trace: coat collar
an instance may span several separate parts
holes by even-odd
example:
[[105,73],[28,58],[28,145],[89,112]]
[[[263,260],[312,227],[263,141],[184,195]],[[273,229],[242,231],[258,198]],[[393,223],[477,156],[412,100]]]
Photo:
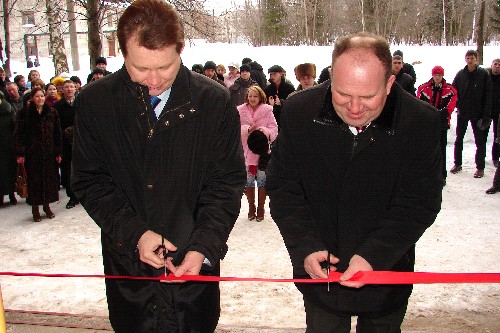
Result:
[[[380,129],[389,135],[394,135],[397,121],[400,112],[399,101],[399,97],[402,92],[402,88],[398,84],[393,84],[383,109],[379,117],[372,121],[370,127]],[[347,125],[338,115],[333,106],[332,101],[331,84],[327,89],[324,101],[316,120],[321,123],[334,124],[347,131],[349,130]]]

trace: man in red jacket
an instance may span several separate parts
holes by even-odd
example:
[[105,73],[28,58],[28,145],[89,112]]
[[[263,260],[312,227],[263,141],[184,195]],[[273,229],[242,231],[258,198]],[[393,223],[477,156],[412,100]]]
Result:
[[426,83],[418,87],[417,92],[417,98],[426,102],[434,106],[440,114],[441,118],[441,135],[440,140],[443,165],[443,185],[446,184],[447,171],[446,170],[446,156],[447,136],[447,132],[450,127],[450,121],[451,115],[456,105],[457,95],[457,91],[452,85],[448,84],[444,78],[444,69],[440,66],[435,66],[432,70],[432,78]]

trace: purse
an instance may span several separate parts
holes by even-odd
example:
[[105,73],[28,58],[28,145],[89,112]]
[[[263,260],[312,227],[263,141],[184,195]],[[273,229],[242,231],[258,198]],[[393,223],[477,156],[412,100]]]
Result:
[[27,198],[28,194],[27,183],[27,176],[25,167],[23,163],[19,164],[18,165],[17,174],[15,184],[15,190],[18,195],[22,198]]

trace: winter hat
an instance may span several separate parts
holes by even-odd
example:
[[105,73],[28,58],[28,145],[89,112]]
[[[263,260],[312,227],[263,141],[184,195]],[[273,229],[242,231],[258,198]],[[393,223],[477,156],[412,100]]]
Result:
[[283,73],[287,72],[280,66],[278,65],[274,65],[272,66],[268,69],[268,73]]
[[202,74],[203,72],[203,65],[201,64],[195,64],[193,65],[192,66],[192,71]]
[[242,64],[248,64],[252,62],[252,59],[250,58],[246,57],[242,59]]
[[204,66],[203,69],[204,70],[211,69],[216,70],[217,66],[215,63],[216,62],[211,61],[207,61]]
[[244,64],[240,67],[239,71],[240,69],[240,72],[247,71],[247,72],[251,72],[251,68],[250,65],[246,64]]
[[396,50],[395,52],[394,50],[393,56],[397,56],[396,55],[403,57],[403,52],[400,50]]
[[95,74],[101,73],[99,74],[105,75],[105,73],[103,69],[98,67],[94,68],[92,72],[92,77]]
[[262,131],[258,130],[253,130],[248,137],[247,142],[249,148],[254,154],[261,155],[266,154],[269,150],[269,141],[267,137]]
[[305,64],[300,64],[294,68],[295,75],[297,80],[300,81],[300,78],[307,76],[314,78],[316,78],[316,68],[315,64],[309,63],[303,63]]
[[101,57],[97,57],[95,61],[97,67],[98,64],[103,64],[107,65],[107,61],[105,57],[99,56]]
[[444,69],[440,66],[435,66],[432,70],[432,75],[434,75],[439,74],[444,75]]
[[69,79],[75,83],[79,83],[80,85],[82,84],[80,78],[77,76],[76,76],[69,77],[71,78]]
[[228,67],[240,68],[238,67],[240,67],[238,63],[236,62],[230,62],[228,65]]

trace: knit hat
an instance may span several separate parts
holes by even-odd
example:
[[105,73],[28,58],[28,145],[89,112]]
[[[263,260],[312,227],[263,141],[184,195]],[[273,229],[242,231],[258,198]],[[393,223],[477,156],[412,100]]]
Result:
[[92,77],[95,74],[101,73],[99,74],[105,75],[105,73],[103,69],[98,67],[94,68],[92,72]]
[[269,141],[267,137],[262,131],[258,130],[253,130],[248,137],[247,142],[249,148],[254,154],[261,155],[266,154],[269,150]]
[[403,57],[403,52],[400,50],[396,50],[395,52],[394,50],[393,56],[398,55],[402,57]]
[[432,70],[432,75],[434,75],[439,74],[444,75],[444,69],[440,66],[435,66]]
[[252,62],[252,59],[250,58],[246,57],[242,59],[242,64],[248,64]]
[[286,71],[279,65],[275,65],[271,66],[268,70],[268,73],[285,73]]
[[240,72],[247,71],[247,72],[251,72],[251,68],[250,65],[246,64],[244,64],[240,67],[239,71],[240,69]]
[[105,57],[99,56],[101,57],[97,57],[95,61],[96,65],[99,64],[103,64],[107,65],[107,61]]
[[215,62],[211,61],[207,61],[204,66],[203,69],[204,70],[211,69],[216,70],[217,66]]
[[296,66],[294,70],[297,81],[300,81],[300,78],[304,78],[302,77],[307,76],[314,78],[316,78],[316,68],[315,64],[309,63],[303,63],[305,64],[300,64]]

